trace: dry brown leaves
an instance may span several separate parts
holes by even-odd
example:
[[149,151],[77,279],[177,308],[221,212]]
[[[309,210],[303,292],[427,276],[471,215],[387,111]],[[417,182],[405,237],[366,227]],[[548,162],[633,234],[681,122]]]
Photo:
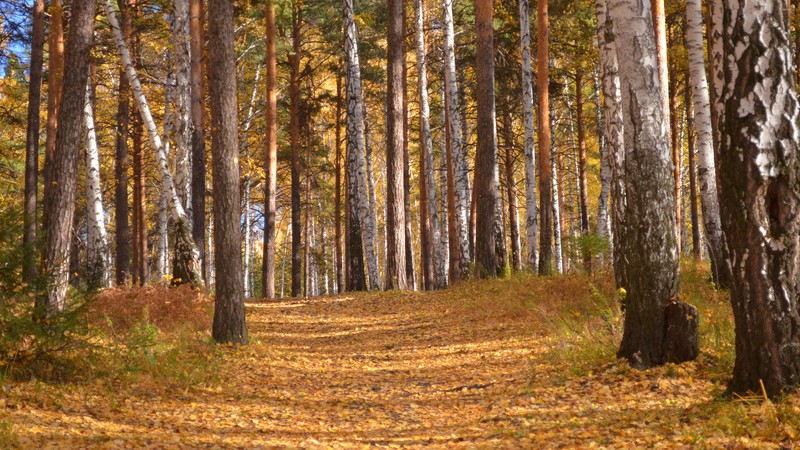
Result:
[[[473,284],[445,293],[382,293],[249,304],[248,321],[253,342],[249,346],[229,349],[220,368],[222,382],[178,392],[148,392],[124,386],[93,385],[63,386],[31,382],[6,385],[0,396],[0,415],[12,424],[18,446],[25,448],[70,447],[157,448],[354,448],[373,447],[489,448],[692,447],[700,445],[740,448],[790,446],[785,427],[764,433],[709,432],[706,426],[721,388],[718,383],[703,377],[702,362],[638,372],[620,361],[604,363],[585,376],[569,376],[569,368],[547,354],[560,342],[544,327],[536,326],[537,316],[512,301],[511,306],[492,307],[494,295],[550,289],[513,281],[488,284],[489,295],[469,295],[480,288]],[[759,403],[747,413],[757,421],[761,408],[770,408]]]

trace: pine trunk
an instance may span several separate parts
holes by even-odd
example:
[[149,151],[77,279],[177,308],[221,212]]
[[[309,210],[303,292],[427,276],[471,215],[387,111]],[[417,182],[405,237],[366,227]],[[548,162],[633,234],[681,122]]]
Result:
[[[131,271],[131,230],[129,220],[128,185],[129,150],[128,143],[130,120],[130,87],[126,77],[124,66],[120,63],[118,93],[118,102],[115,159],[115,252],[116,256],[115,273],[115,280],[118,285],[122,285],[130,281]],[[131,13],[128,6],[128,0],[118,0],[121,17],[121,31],[126,42],[130,43],[131,25]]]
[[547,275],[551,273],[552,267],[553,252],[551,248],[553,235],[552,198],[553,200],[552,184],[553,174],[551,168],[551,141],[550,118],[549,83],[549,29],[548,0],[537,1],[537,65],[538,114],[539,132],[538,139],[539,157],[540,235],[539,247],[540,246],[538,271],[540,275]]
[[337,293],[343,293],[345,290],[345,276],[342,263],[343,259],[342,250],[342,197],[341,193],[342,181],[342,138],[341,134],[342,98],[342,76],[337,72],[336,77],[337,95],[336,102],[335,137],[335,164],[334,215],[335,228],[334,245],[334,262]]
[[59,188],[49,190],[49,195],[45,198],[44,215],[46,242],[43,273],[47,275],[48,283],[47,289],[43,296],[37,298],[37,314],[41,317],[56,314],[63,311],[66,306],[66,297],[69,278],[70,243],[72,235],[76,204],[77,174],[82,128],[82,113],[85,103],[90,51],[93,42],[96,2],[92,0],[73,0],[71,7],[70,38],[64,58],[67,63],[63,83],[63,94],[59,110],[60,122],[57,133],[52,162],[52,182]]
[[302,243],[300,167],[300,135],[301,131],[300,92],[300,63],[301,55],[300,30],[302,15],[302,5],[292,1],[292,53],[288,55],[290,70],[289,97],[290,107],[290,139],[291,161],[291,216],[292,236],[291,297],[300,297],[303,277],[302,264]]
[[516,189],[516,182],[514,172],[514,137],[513,124],[509,105],[507,105],[503,116],[503,121],[505,156],[505,180],[508,199],[508,211],[510,231],[511,247],[511,266],[515,272],[522,270],[522,262],[519,221],[518,212],[518,205]]
[[209,264],[205,250],[206,230],[206,159],[205,136],[205,67],[203,55],[204,38],[203,25],[204,12],[203,7],[203,0],[189,0],[189,9],[190,13],[189,22],[190,42],[191,124],[191,156],[192,166],[191,175],[192,211],[192,236],[196,244],[204,280],[210,276],[206,268]]
[[[64,45],[65,47],[63,5],[62,0],[51,0],[48,7],[49,21],[48,59],[47,82],[48,86],[47,99],[47,116],[43,196],[45,203],[50,195],[50,191],[53,184],[53,168],[60,106],[64,73]],[[43,229],[48,227],[47,219],[43,216]]]
[[242,269],[240,213],[238,139],[238,126],[235,53],[234,54],[233,0],[209,0],[209,34],[210,38],[209,53],[209,78],[211,106],[212,153],[214,218],[214,253],[216,270],[215,305],[212,333],[215,340],[221,343],[246,343],[248,338],[245,317]]
[[38,159],[39,155],[40,121],[41,93],[43,73],[43,49],[45,38],[44,12],[45,8],[44,0],[35,0],[33,5],[30,62],[30,74],[28,99],[25,171],[24,214],[24,232],[23,239],[24,255],[22,277],[24,282],[32,282],[37,276],[35,245],[37,232]]
[[[264,238],[262,272],[263,297],[271,299],[275,297],[275,268],[276,258],[275,251],[277,176],[277,82],[276,37],[275,10],[272,0],[267,0],[266,7],[266,106],[265,111],[266,133],[266,147],[265,176]],[[337,165],[337,195],[338,193],[338,169]],[[337,159],[339,154],[337,150]]]

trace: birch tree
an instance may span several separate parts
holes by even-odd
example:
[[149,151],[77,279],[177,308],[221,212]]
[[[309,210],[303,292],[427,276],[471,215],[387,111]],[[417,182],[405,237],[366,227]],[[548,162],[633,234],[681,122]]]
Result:
[[533,78],[531,62],[530,12],[530,6],[528,0],[519,0],[520,40],[522,74],[521,78],[524,134],[524,145],[526,185],[526,217],[527,263],[532,271],[537,270],[539,263],[537,202],[536,193],[536,163],[534,133],[533,90]]
[[[366,275],[369,289],[378,289],[380,285],[375,244],[377,233],[374,216],[370,213],[367,186],[367,178],[365,158],[363,110],[360,67],[358,53],[356,28],[354,20],[353,0],[343,0],[344,18],[346,73],[347,122],[346,140],[347,144],[349,177],[348,193],[351,212],[351,229],[356,225],[350,240],[351,248],[356,239],[360,240],[363,253],[363,264],[366,268]],[[351,260],[359,255],[351,250]],[[353,286],[352,289],[357,290],[360,286]],[[358,222],[352,222],[356,215]],[[351,267],[357,267],[360,262]]]
[[106,14],[119,50],[121,59],[137,105],[143,123],[148,133],[151,145],[156,152],[158,166],[161,174],[162,188],[167,192],[171,214],[176,226],[175,235],[176,242],[175,247],[176,261],[185,267],[180,271],[188,276],[187,281],[193,285],[202,285],[203,282],[198,251],[192,237],[192,231],[189,220],[182,203],[178,196],[172,176],[169,170],[167,159],[164,149],[140,82],[124,40],[110,0],[103,0]]
[[679,301],[678,280],[679,259],[675,223],[675,200],[672,181],[672,166],[659,84],[657,51],[649,3],[632,0],[610,0],[608,12],[613,21],[614,39],[619,59],[622,104],[630,106],[623,111],[626,152],[625,164],[627,201],[625,214],[628,221],[638,225],[627,229],[618,239],[628,241],[622,256],[627,265],[628,283],[623,337],[617,356],[627,358],[635,367],[648,367],[669,362],[679,362],[694,359],[698,353],[697,312],[694,307]]
[[697,173],[700,186],[700,199],[706,240],[715,282],[721,286],[729,286],[730,274],[725,262],[726,256],[725,245],[721,227],[713,144],[713,131],[711,122],[709,88],[706,76],[702,28],[703,24],[700,0],[687,0],[686,9],[687,20],[686,33],[686,44],[689,61],[689,70],[694,110],[693,124],[696,131],[697,165]]
[[625,174],[624,163],[625,159],[624,130],[622,111],[622,101],[616,43],[613,18],[608,15],[607,6],[609,0],[597,0],[595,6],[598,28],[597,38],[600,52],[602,71],[602,84],[604,111],[604,133],[607,150],[606,156],[611,172],[611,221],[615,238],[613,242],[613,262],[617,288],[627,288],[626,265],[623,258],[625,252],[623,248],[626,241],[618,237],[626,235],[625,211],[626,207]]
[[727,387],[733,393],[764,392],[772,399],[800,384],[800,313],[797,308],[800,285],[800,161],[798,155],[800,138],[798,101],[793,70],[792,47],[787,19],[787,3],[782,0],[750,0],[742,2],[724,1],[721,6],[723,20],[720,24],[724,81],[722,92],[723,112],[719,158],[721,220],[730,251],[728,262],[732,270],[731,298],[736,328],[736,355],[732,379]]
[[191,147],[193,131],[191,117],[191,88],[190,79],[191,61],[189,0],[173,0],[173,8],[171,20],[174,71],[175,77],[174,109],[173,113],[176,171],[175,183],[178,194],[191,226],[192,218],[192,197],[191,188],[192,156]]
[[85,137],[86,196],[87,200],[87,272],[86,277],[88,285],[92,288],[102,288],[109,287],[111,282],[111,258],[104,218],[104,210],[102,202],[102,192],[100,182],[100,167],[93,106],[94,99],[91,76],[87,78],[86,95],[83,112],[83,122]]
[[471,257],[470,252],[469,230],[470,208],[469,184],[465,151],[463,144],[461,128],[461,114],[459,106],[459,94],[456,75],[453,11],[453,0],[443,0],[444,24],[445,93],[448,112],[451,153],[452,155],[455,203],[454,225],[455,235],[449,238],[455,240],[456,253],[450,257],[457,267],[451,267],[451,273],[459,278],[453,280],[464,279],[468,276]]

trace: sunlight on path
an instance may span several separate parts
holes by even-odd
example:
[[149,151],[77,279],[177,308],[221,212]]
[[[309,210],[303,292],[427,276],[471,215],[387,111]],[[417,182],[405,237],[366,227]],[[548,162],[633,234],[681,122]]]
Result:
[[477,320],[428,294],[390,293],[357,296],[249,304],[247,313],[252,345],[228,351],[220,383],[183,392],[165,392],[149,395],[122,391],[113,395],[87,390],[80,405],[66,400],[15,411],[13,421],[22,445],[44,447],[48,441],[57,449],[77,446],[185,448],[353,448],[368,447],[529,448],[543,446],[673,446],[681,444],[681,412],[709,400],[710,384],[689,378],[661,379],[651,373],[633,373],[621,363],[608,364],[602,374],[570,379],[564,367],[555,367],[542,354],[556,344],[521,319]]

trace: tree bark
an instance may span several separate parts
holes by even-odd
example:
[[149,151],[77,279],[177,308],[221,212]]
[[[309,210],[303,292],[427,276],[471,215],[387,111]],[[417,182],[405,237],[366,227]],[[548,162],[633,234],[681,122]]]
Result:
[[45,35],[44,11],[45,7],[44,0],[35,0],[32,15],[31,49],[30,56],[30,75],[28,99],[25,171],[24,213],[24,230],[23,239],[24,255],[22,277],[24,282],[32,282],[37,276],[35,244],[37,232],[38,159],[39,155],[40,121],[41,93],[43,73],[43,50]]
[[[679,259],[675,230],[675,201],[672,183],[670,151],[668,147],[667,131],[659,84],[655,37],[648,3],[641,4],[631,0],[611,0],[609,4],[609,15],[613,19],[615,40],[619,57],[622,104],[631,105],[623,111],[626,148],[625,168],[627,201],[626,220],[639,226],[627,228],[625,235],[618,235],[620,240],[628,240],[622,256],[627,264],[626,271],[629,283],[625,305],[624,332],[618,355],[628,359],[634,367],[648,367],[669,362],[680,362],[696,358],[698,352],[697,329],[697,314],[695,308],[679,301],[678,280]],[[682,314],[667,313],[676,308],[683,310]]]
[[203,55],[204,38],[203,27],[203,0],[189,0],[189,12],[190,51],[191,59],[190,67],[191,99],[191,153],[192,168],[191,172],[192,214],[192,237],[196,243],[203,274],[203,279],[208,279],[205,245],[206,236],[205,232],[206,224],[206,160],[205,137],[205,86],[204,79],[205,67]]
[[[277,180],[277,82],[276,37],[275,10],[272,0],[267,0],[266,7],[266,104],[265,112],[266,132],[265,190],[264,227],[264,238],[262,272],[263,298],[275,298],[275,227]],[[338,193],[338,173],[339,166],[337,166],[337,195]],[[339,155],[337,150],[337,159]]]
[[[184,266],[181,271],[187,275],[187,281],[194,286],[199,286],[203,283],[198,251],[192,238],[192,233],[188,217],[178,196],[173,179],[168,167],[167,158],[140,83],[126,46],[110,0],[104,0],[105,10],[121,56],[143,123],[148,132],[150,143],[157,155],[157,160],[162,179],[162,188],[167,191],[171,214],[176,226],[176,237],[175,252],[181,256],[176,258],[176,262]],[[139,219],[144,225],[144,217],[140,215]],[[140,262],[144,262],[143,253]]]
[[301,293],[303,275],[302,266],[302,243],[300,167],[300,135],[301,131],[300,92],[300,66],[301,54],[300,31],[302,16],[302,3],[292,2],[292,53],[288,55],[290,70],[289,99],[290,103],[290,138],[291,160],[291,200],[292,252],[291,293],[292,297],[299,297]]
[[100,165],[94,115],[94,91],[91,76],[87,78],[85,103],[83,111],[83,123],[85,135],[85,155],[87,216],[87,270],[86,277],[87,285],[90,289],[105,288],[111,285],[111,255],[107,240],[107,234],[104,219],[104,210],[102,202],[102,192],[100,182]]
[[[352,0],[343,0],[345,41],[347,109],[347,129],[346,134],[348,158],[348,194],[350,214],[350,232],[349,258],[351,271],[348,284],[350,290],[378,289],[379,282],[375,242],[377,233],[374,217],[370,212],[369,206],[365,152],[363,111],[360,66],[358,55],[356,30]],[[366,264],[366,274],[364,269]]]
[[687,13],[686,45],[689,61],[689,71],[694,111],[694,126],[697,133],[697,176],[700,186],[700,200],[706,241],[714,279],[718,286],[725,288],[730,287],[731,273],[726,261],[728,257],[726,244],[722,233],[718,195],[712,120],[708,82],[706,77],[703,46],[701,5],[699,0],[687,0]]
[[689,74],[687,70],[686,79],[686,86],[684,103],[686,110],[686,128],[688,161],[689,183],[689,205],[691,221],[692,247],[692,255],[696,260],[700,260],[701,256],[701,248],[699,218],[697,204],[697,183],[695,157],[695,128],[692,107]]
[[800,383],[800,315],[797,304],[800,278],[800,173],[798,115],[800,111],[795,87],[786,2],[779,0],[761,0],[745,3],[725,1],[721,5],[723,21],[719,22],[721,34],[723,67],[722,112],[719,168],[721,219],[730,252],[728,261],[733,271],[731,295],[736,333],[736,356],[733,373],[728,389],[734,393],[764,392],[773,400]]
[[518,212],[518,205],[514,172],[514,137],[513,126],[510,108],[506,105],[503,116],[503,120],[505,156],[505,169],[506,187],[508,198],[508,209],[511,245],[512,265],[513,270],[518,271],[522,270],[522,262],[520,236]]
[[[131,231],[129,221],[128,186],[128,177],[129,155],[128,141],[130,120],[130,88],[125,73],[125,68],[121,65],[119,73],[118,100],[115,159],[115,250],[116,255],[115,278],[117,284],[122,285],[130,281],[131,271]],[[131,13],[128,6],[129,0],[118,0],[121,17],[121,31],[126,42],[130,44],[131,24]]]
[[[64,30],[63,5],[61,0],[51,0],[48,9],[50,17],[50,34],[48,44],[48,94],[45,155],[43,197],[45,201],[49,197],[52,184],[52,168],[54,161],[60,104],[61,100],[64,71]],[[43,229],[48,227],[47,219],[43,218]]]
[[88,75],[90,50],[93,42],[96,2],[92,0],[73,0],[71,7],[70,37],[65,54],[65,61],[69,62],[64,73],[63,86],[63,94],[59,110],[60,124],[58,128],[52,162],[52,182],[58,185],[58,189],[51,189],[45,200],[44,210],[46,239],[43,268],[48,280],[48,285],[45,294],[37,298],[37,316],[42,317],[55,314],[65,310],[67,287],[69,279],[69,254],[76,204],[77,174],[82,125],[82,111],[85,105],[86,86]]
[[494,83],[493,32],[493,6],[491,0],[476,0],[475,6],[476,36],[477,128],[477,145],[476,150],[474,188],[477,212],[476,223],[476,236],[482,236],[476,241],[475,256],[475,265],[479,276],[495,276],[498,263],[496,251],[496,225],[499,195],[496,179],[498,160],[497,156]]
[[386,289],[407,289],[406,270],[405,227],[403,137],[404,132],[403,123],[403,49],[404,43],[403,0],[387,0],[388,19],[387,32],[387,70],[386,157],[387,185],[386,200],[387,204],[386,229],[387,242]]
[[343,293],[345,290],[345,279],[342,261],[342,225],[341,221],[342,217],[342,197],[341,193],[342,181],[342,139],[341,132],[342,128],[341,124],[342,110],[342,76],[337,72],[336,77],[337,95],[336,100],[335,133],[335,164],[334,215],[335,228],[334,245],[334,251],[337,293]]
[[537,65],[538,112],[539,134],[538,138],[539,156],[540,236],[539,244],[540,248],[538,270],[540,275],[547,275],[551,273],[553,253],[551,248],[553,232],[552,207],[552,196],[551,145],[549,88],[549,27],[548,0],[537,1]]
[[602,70],[602,86],[604,101],[604,134],[607,147],[607,157],[611,173],[611,218],[614,237],[613,246],[613,264],[617,288],[627,289],[628,282],[624,258],[626,241],[622,237],[627,235],[625,216],[626,205],[625,176],[624,162],[626,157],[621,89],[619,75],[619,67],[613,18],[608,15],[607,4],[608,0],[597,0],[595,10],[598,26],[598,44],[600,51]]
[[576,113],[577,139],[579,158],[578,164],[580,220],[581,233],[588,234],[589,230],[588,203],[588,193],[586,176],[587,168],[585,133],[584,127],[583,114],[584,101],[583,92],[583,73],[578,69],[575,80],[576,88]]
[[525,169],[526,181],[526,216],[527,264],[532,271],[536,271],[539,265],[539,236],[536,197],[536,163],[534,133],[533,90],[533,76],[531,64],[530,38],[530,8],[528,0],[519,0],[521,63],[522,71],[521,79],[522,93],[524,136]]
[[453,0],[443,0],[444,20],[444,47],[445,85],[446,103],[448,110],[448,116],[453,178],[452,188],[455,199],[453,218],[449,219],[453,224],[449,239],[456,244],[451,246],[451,281],[455,282],[468,278],[471,257],[470,256],[469,223],[470,217],[470,207],[469,184],[466,158],[461,127],[461,113],[459,107],[459,95],[456,77],[456,68],[453,17]]
[[[600,178],[601,188],[598,200],[598,208],[596,234],[599,239],[607,240],[609,244],[613,243],[613,237],[610,227],[609,200],[609,196],[611,188],[611,168],[608,153],[607,139],[606,139],[604,123],[604,114],[601,104],[601,83],[598,77],[599,69],[595,69],[593,73],[593,82],[594,86],[596,117],[598,141],[600,165]],[[601,263],[605,255],[600,254]]]
[[242,269],[240,213],[238,141],[238,126],[235,54],[234,49],[233,0],[209,0],[209,55],[210,59],[209,76],[212,128],[212,152],[214,219],[214,251],[216,271],[215,306],[212,333],[215,340],[221,343],[246,343],[248,338],[245,318]]

